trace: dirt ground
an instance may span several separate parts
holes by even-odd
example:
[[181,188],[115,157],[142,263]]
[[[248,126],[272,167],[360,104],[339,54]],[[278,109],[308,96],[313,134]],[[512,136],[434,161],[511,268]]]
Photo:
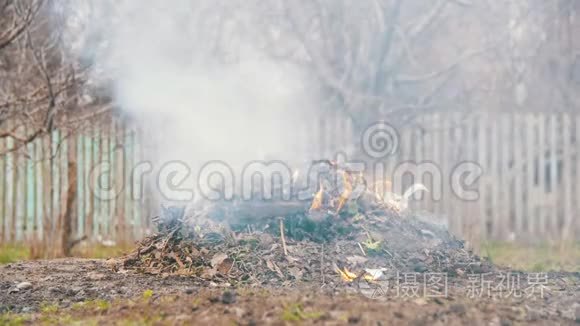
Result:
[[401,294],[386,286],[380,294],[372,295],[356,282],[344,283],[338,275],[328,275],[325,284],[300,284],[289,287],[229,287],[189,276],[172,276],[164,277],[127,271],[114,272],[105,260],[66,259],[60,260],[21,262],[0,267],[0,324],[112,324],[208,324],[221,325],[290,324],[294,323],[309,324],[411,325],[453,325],[470,324],[481,325],[548,324],[558,325],[580,323],[580,273],[551,273],[546,275],[548,282],[541,293],[537,292],[532,295],[497,296],[497,286],[491,295],[484,294],[476,298],[469,295],[469,288],[477,283],[465,276],[448,277],[445,295],[427,295],[423,292]]
[[108,260],[71,259],[14,263],[0,267],[0,324],[87,324],[150,325],[211,324],[215,325],[302,324],[417,325],[508,325],[521,324],[556,325],[580,323],[580,273],[531,273],[505,269],[475,254],[443,226],[432,222],[425,216],[403,215],[381,207],[368,209],[354,202],[339,215],[335,208],[321,212],[324,216],[320,220],[310,213],[290,214],[285,221],[270,218],[261,223],[245,224],[245,228],[225,227],[203,209],[189,216],[180,208],[171,208],[159,221],[158,232],[140,241],[130,253]]

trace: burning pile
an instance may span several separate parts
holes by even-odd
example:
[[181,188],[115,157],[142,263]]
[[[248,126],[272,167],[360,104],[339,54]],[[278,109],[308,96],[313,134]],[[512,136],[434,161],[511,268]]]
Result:
[[422,185],[415,185],[402,196],[388,194],[387,199],[365,189],[356,195],[357,186],[365,183],[364,177],[330,162],[332,167],[320,182],[318,191],[308,200],[234,201],[218,202],[198,207],[187,213],[184,207],[163,208],[163,214],[154,220],[158,223],[159,232],[143,240],[132,253],[114,262],[114,268],[132,270],[161,275],[188,275],[208,282],[256,286],[271,285],[289,285],[306,282],[317,284],[348,282],[363,278],[370,281],[397,272],[442,272],[450,276],[490,271],[491,266],[466,250],[462,241],[456,239],[442,226],[436,225],[406,211],[406,201],[414,190],[426,190]]

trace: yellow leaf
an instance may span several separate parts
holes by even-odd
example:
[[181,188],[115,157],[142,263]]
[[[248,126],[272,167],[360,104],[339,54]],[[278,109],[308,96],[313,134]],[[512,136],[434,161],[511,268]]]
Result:
[[357,277],[357,275],[351,272],[350,272],[345,266],[344,271],[338,268],[336,269],[339,274],[340,274],[341,278],[344,282],[350,282],[354,281]]

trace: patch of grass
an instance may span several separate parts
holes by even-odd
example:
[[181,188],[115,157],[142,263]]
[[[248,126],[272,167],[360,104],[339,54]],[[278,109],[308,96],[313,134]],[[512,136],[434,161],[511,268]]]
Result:
[[[99,245],[80,247],[74,248],[72,253],[74,257],[99,259],[103,259],[120,256],[130,251],[134,248],[128,245],[124,246],[104,246],[99,244]],[[19,245],[6,245],[0,246],[0,265],[12,263],[20,261],[38,258],[39,257],[31,257],[31,250],[27,246],[18,244]]]
[[23,325],[28,322],[29,318],[25,315],[16,314],[10,312],[6,313],[0,314],[0,325],[13,326],[18,326]]
[[[44,315],[39,318],[40,324],[45,325],[69,325],[73,324],[74,321],[71,315],[65,314],[61,315]],[[83,323],[83,325],[87,325],[85,324]]]
[[79,311],[106,311],[111,308],[111,303],[108,301],[100,299],[95,299],[97,300],[90,300],[73,304],[72,309],[72,310]]
[[375,254],[380,252],[382,247],[382,245],[381,241],[376,241],[369,237],[369,238],[362,243],[364,246],[368,254]]
[[145,290],[142,295],[142,298],[147,301],[152,297],[154,293],[153,290],[149,289],[147,290]]
[[30,251],[27,247],[20,245],[5,245],[0,247],[0,264],[7,264],[27,259],[30,255]]
[[103,259],[120,256],[130,251],[134,248],[131,246],[121,246],[123,245],[115,246],[106,246],[99,244],[95,245],[87,246],[81,246],[73,250],[73,256],[77,257],[99,259]]
[[46,314],[54,314],[58,312],[59,308],[59,306],[55,304],[43,303],[40,305],[40,309],[41,313]]
[[318,319],[322,317],[324,313],[318,312],[305,312],[301,304],[293,304],[286,307],[283,312],[281,318],[283,321],[290,322],[299,322],[307,320]]
[[489,242],[483,245],[481,255],[487,258],[495,264],[519,270],[533,272],[561,271],[580,272],[580,243],[564,245],[555,245],[543,244],[527,246],[519,244],[500,242]]

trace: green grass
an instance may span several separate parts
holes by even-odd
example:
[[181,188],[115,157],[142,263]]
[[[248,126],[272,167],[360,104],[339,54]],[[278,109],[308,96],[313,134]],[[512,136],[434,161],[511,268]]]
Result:
[[97,300],[90,300],[73,304],[72,309],[72,310],[77,311],[105,311],[111,308],[111,303],[108,301],[100,299],[95,299]]
[[534,272],[560,271],[575,272],[580,272],[580,243],[565,245],[566,246],[544,244],[527,246],[519,244],[515,244],[500,242],[490,242],[482,245],[481,255],[490,259],[494,264],[518,270]]
[[30,250],[24,246],[18,245],[5,245],[0,247],[0,264],[7,264],[28,259],[30,255]]
[[[0,314],[0,325],[15,326],[30,325],[108,325],[133,326],[142,325],[146,326],[151,325],[160,325],[167,314],[153,310],[149,301],[144,301],[137,304],[131,300],[119,300],[114,302],[110,302],[106,300],[96,299],[75,303],[69,308],[59,308],[56,304],[46,303],[40,304],[40,312],[21,314],[9,312]],[[145,291],[144,298],[145,294],[150,292]]]
[[58,312],[59,308],[59,306],[55,304],[52,304],[44,303],[40,305],[40,311],[44,314],[54,314]]
[[13,326],[18,326],[26,324],[28,321],[28,316],[24,315],[14,314],[9,312],[9,313],[0,314],[0,325]]
[[311,319],[318,319],[322,317],[324,313],[318,312],[308,312],[304,311],[304,309],[301,304],[292,304],[286,307],[282,313],[281,320],[288,322],[299,322]]
[[[103,259],[120,256],[132,250],[133,246],[121,246],[109,247],[101,245],[97,245],[89,247],[75,248],[72,254],[75,257],[99,259]],[[29,260],[31,256],[31,252],[29,248],[23,245],[2,245],[0,248],[0,265],[12,263],[25,260]]]
[[150,300],[154,293],[153,290],[149,289],[147,290],[145,290],[142,295],[142,298],[146,301]]
[[134,249],[134,246],[115,246],[111,247],[98,244],[93,246],[81,247],[73,249],[73,256],[85,258],[104,259],[108,258],[117,257],[127,253]]

